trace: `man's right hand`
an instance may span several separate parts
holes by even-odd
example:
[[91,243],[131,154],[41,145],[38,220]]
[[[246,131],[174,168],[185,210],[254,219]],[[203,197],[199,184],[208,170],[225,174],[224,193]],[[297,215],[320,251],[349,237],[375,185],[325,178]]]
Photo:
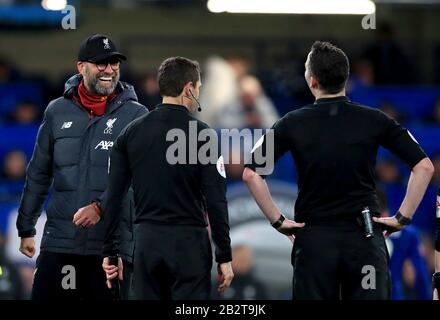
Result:
[[437,289],[434,289],[433,294],[433,300],[439,300],[439,296],[438,291]]
[[21,241],[19,251],[29,258],[32,258],[35,254],[36,251],[35,246],[35,242],[33,237],[29,237],[27,238],[21,238]]
[[218,283],[219,281],[218,291],[222,293],[229,287],[234,276],[234,275],[231,262],[226,262],[218,265]]
[[91,204],[86,206],[79,209],[74,215],[73,219],[73,223],[78,226],[80,226],[84,228],[90,227],[96,225],[100,220],[101,219],[100,214],[97,210],[95,205]]

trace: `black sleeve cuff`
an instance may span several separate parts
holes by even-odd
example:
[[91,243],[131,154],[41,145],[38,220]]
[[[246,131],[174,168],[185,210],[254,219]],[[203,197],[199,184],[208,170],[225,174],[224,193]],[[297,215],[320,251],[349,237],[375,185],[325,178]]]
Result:
[[230,251],[228,252],[223,253],[219,254],[216,254],[216,262],[220,264],[232,261],[232,255]]
[[103,252],[103,256],[105,257],[114,256],[118,256],[119,254],[118,250],[112,249],[104,249]]
[[20,238],[25,238],[34,237],[36,233],[35,229],[31,230],[25,231],[19,231],[18,234]]

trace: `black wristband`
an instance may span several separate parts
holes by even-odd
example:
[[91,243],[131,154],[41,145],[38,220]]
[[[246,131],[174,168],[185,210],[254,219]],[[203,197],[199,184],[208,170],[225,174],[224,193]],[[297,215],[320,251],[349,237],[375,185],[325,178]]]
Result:
[[396,218],[399,224],[403,225],[407,225],[411,224],[412,220],[411,219],[404,216],[399,212],[401,211],[397,211],[396,215],[395,213],[395,218]]
[[278,220],[271,224],[273,228],[274,227],[276,229],[278,229],[282,224],[285,219],[285,217],[282,213],[280,217]]

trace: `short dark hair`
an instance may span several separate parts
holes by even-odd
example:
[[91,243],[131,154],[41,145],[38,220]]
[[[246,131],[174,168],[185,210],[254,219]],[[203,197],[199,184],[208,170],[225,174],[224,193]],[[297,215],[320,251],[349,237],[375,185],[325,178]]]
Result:
[[163,61],[158,70],[157,80],[158,80],[159,89],[161,96],[166,96],[175,97],[180,95],[185,85],[189,82],[193,82],[194,87],[200,79],[200,67],[198,62],[182,57],[171,57]]
[[347,55],[338,47],[328,42],[316,41],[311,48],[311,53],[309,59],[309,67],[312,74],[316,79],[321,90],[327,93],[332,94],[339,92],[344,88],[349,75],[349,61]]

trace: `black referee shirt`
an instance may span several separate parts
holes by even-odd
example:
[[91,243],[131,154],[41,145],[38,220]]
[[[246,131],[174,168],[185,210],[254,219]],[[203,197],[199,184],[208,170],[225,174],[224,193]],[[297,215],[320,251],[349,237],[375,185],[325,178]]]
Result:
[[[110,157],[109,172],[108,202],[104,212],[107,228],[107,233],[104,245],[104,253],[108,255],[113,254],[117,245],[114,240],[114,233],[117,228],[117,224],[122,197],[127,191],[131,182],[134,190],[136,207],[135,224],[144,223],[175,225],[189,225],[207,227],[206,212],[208,215],[213,239],[216,246],[216,261],[220,263],[231,261],[231,254],[224,168],[221,162],[205,164],[200,163],[196,157],[204,143],[196,141],[195,146],[189,139],[190,131],[196,128],[198,133],[205,128],[215,136],[215,132],[204,123],[191,116],[184,106],[168,104],[161,104],[152,112],[135,120],[124,129],[116,141]],[[168,137],[169,133],[177,130],[184,135],[185,147],[180,150],[185,156],[185,163],[170,164],[166,155],[177,154],[172,146],[178,140],[177,135],[172,134]]]
[[[319,99],[313,104],[288,113],[273,125],[274,147],[274,157],[275,161],[288,151],[292,154],[298,174],[298,196],[295,206],[295,220],[299,222],[325,221],[331,218],[357,215],[367,205],[376,216],[380,212],[376,195],[375,172],[376,157],[379,146],[383,146],[397,156],[411,168],[427,156],[409,132],[395,121],[379,110],[352,103],[347,97],[342,97]],[[252,156],[250,162],[245,166],[254,170],[265,165],[258,165]],[[259,148],[266,148],[266,139]]]

